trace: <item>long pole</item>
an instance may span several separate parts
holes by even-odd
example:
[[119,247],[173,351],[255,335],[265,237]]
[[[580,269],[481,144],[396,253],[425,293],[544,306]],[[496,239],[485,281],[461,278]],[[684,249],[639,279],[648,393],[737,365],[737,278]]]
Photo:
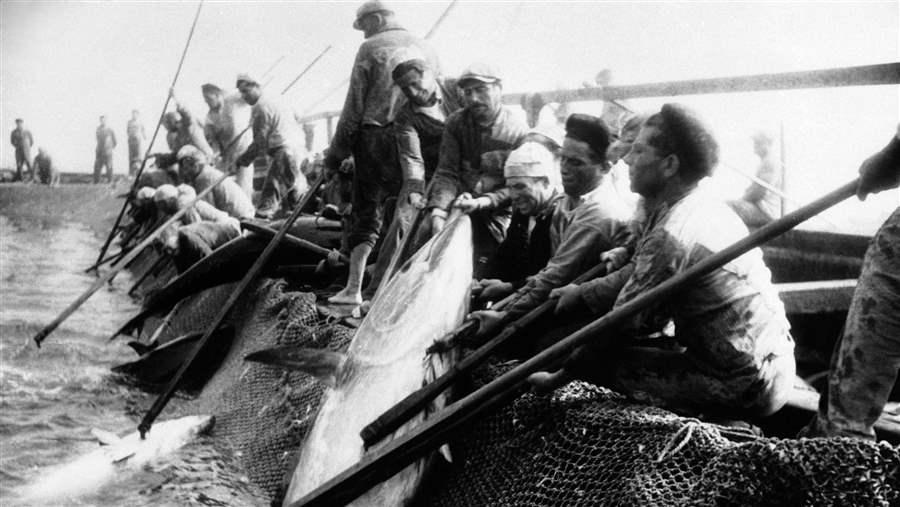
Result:
[[180,218],[191,209],[193,205],[209,193],[228,177],[224,175],[209,187],[200,192],[189,204],[174,214],[119,261],[107,272],[96,280],[91,286],[72,303],[53,321],[42,329],[34,336],[34,340],[39,348],[46,337],[52,332],[88,299],[142,252],[149,245],[170,225]]
[[333,46],[329,45],[314,58],[300,73],[281,93],[283,95],[310,70]]
[[[106,239],[95,264],[99,264],[105,255],[113,238],[117,232],[122,219],[139,183],[142,173],[146,166],[146,163],[156,139],[171,98],[171,94],[167,93],[166,99],[154,131],[154,133],[148,146],[139,169],[135,175],[131,187],[114,224]],[[184,63],[199,17],[204,0],[201,0],[197,8],[190,31],[171,85],[169,89],[174,88],[176,84]]]
[[653,288],[591,323],[438,413],[410,432],[388,443],[382,448],[367,455],[358,463],[338,475],[296,502],[289,507],[342,505],[348,503],[375,485],[397,473],[423,455],[445,442],[453,432],[479,415],[503,402],[532,374],[564,358],[578,347],[590,342],[599,343],[610,341],[614,338],[609,332],[620,326],[637,313],[672,296],[699,278],[826,209],[854,195],[857,187],[858,179],[844,185],[812,203],[766,225],[726,248],[709,256],[688,269]]
[[143,418],[138,427],[142,440],[150,429],[155,419],[165,407],[177,388],[183,376],[193,363],[206,343],[229,314],[233,306],[249,286],[255,280],[267,263],[269,259],[299,216],[302,210],[325,178],[323,171],[309,189],[301,201],[294,209],[292,213],[266,247],[220,309],[202,337],[198,341],[177,372],[168,383],[164,391],[155,401]]

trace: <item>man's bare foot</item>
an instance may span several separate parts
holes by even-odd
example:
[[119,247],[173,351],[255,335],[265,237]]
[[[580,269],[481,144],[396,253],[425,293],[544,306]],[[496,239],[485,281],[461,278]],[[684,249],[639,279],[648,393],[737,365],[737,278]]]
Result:
[[539,394],[545,394],[551,392],[557,388],[569,383],[575,378],[563,369],[553,372],[548,372],[544,371],[535,373],[529,376],[527,380],[532,386],[533,390]]
[[362,302],[361,292],[355,291],[345,288],[330,298],[328,298],[328,302],[335,304],[356,305],[360,305]]

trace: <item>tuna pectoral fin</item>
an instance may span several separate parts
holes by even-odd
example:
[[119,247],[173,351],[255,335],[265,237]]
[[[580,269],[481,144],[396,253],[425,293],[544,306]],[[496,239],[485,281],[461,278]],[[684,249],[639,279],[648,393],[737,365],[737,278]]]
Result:
[[244,360],[278,366],[293,370],[301,371],[315,377],[331,387],[336,387],[346,367],[347,356],[341,353],[325,350],[291,346],[285,346],[257,351],[245,356]]

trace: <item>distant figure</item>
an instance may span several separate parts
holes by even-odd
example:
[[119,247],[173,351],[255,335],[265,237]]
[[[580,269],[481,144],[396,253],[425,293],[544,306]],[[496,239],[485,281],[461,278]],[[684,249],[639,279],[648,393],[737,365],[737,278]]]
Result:
[[140,119],[139,110],[132,110],[132,117],[127,124],[127,133],[129,160],[129,176],[135,175],[140,168],[142,161],[143,144],[146,139],[145,129],[143,124]]
[[23,181],[23,174],[22,165],[27,166],[29,172],[33,172],[31,152],[31,148],[34,143],[31,132],[24,127],[24,120],[20,118],[15,119],[16,127],[11,133],[10,140],[15,149],[16,169],[16,176],[14,181]]
[[236,166],[235,159],[248,148],[252,140],[252,134],[249,130],[250,112],[250,106],[237,94],[226,95],[222,88],[210,83],[202,85],[201,89],[204,100],[209,108],[204,129],[206,138],[216,155],[216,168],[230,174],[234,174],[235,180],[248,196],[252,196],[254,170],[252,165],[242,166]]
[[60,176],[58,171],[54,164],[51,156],[43,147],[39,147],[37,155],[34,160],[34,178],[35,182],[41,183],[52,186],[57,186],[60,181]]
[[[781,197],[755,180],[745,191],[741,199],[728,202],[748,227],[758,227],[764,225],[781,216]],[[760,163],[756,172],[756,178],[774,188],[781,188],[782,173],[779,162],[775,159],[772,149],[773,139],[771,135],[760,130],[752,136],[755,154],[760,158]]]
[[242,97],[251,107],[252,142],[236,160],[236,165],[241,166],[250,165],[259,155],[269,155],[271,161],[262,190],[256,213],[257,218],[271,219],[279,210],[290,214],[308,188],[307,180],[299,171],[298,153],[301,133],[293,113],[279,101],[264,95],[258,80],[243,72],[237,76],[236,86]]
[[[361,287],[366,263],[378,240],[384,219],[392,220],[390,202],[404,191],[395,132],[392,125],[398,108],[404,101],[400,90],[394,86],[392,71],[397,64],[415,57],[426,61],[433,70],[440,73],[436,55],[426,41],[403,28],[396,19],[394,11],[384,2],[377,0],[367,0],[358,9],[353,27],[363,32],[365,40],[359,47],[353,66],[349,88],[337,127],[325,160],[326,171],[336,172],[344,159],[352,155],[355,163],[352,197],[352,226],[349,237],[351,251],[348,281],[345,288],[328,300],[334,304],[362,304]],[[410,206],[408,202],[398,202],[397,206],[405,211]]]
[[108,182],[112,184],[113,178],[114,166],[113,164],[114,150],[117,144],[115,135],[113,130],[107,126],[105,116],[99,116],[100,125],[96,128],[96,144],[94,170],[93,182],[97,185],[100,181],[101,172],[105,165]]

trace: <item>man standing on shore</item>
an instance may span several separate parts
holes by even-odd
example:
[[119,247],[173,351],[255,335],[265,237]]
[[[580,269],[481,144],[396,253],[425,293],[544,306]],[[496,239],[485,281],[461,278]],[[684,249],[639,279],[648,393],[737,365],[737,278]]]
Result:
[[114,131],[107,126],[105,116],[99,116],[100,124],[96,130],[96,144],[94,170],[93,182],[97,185],[100,181],[101,170],[106,166],[107,179],[110,184],[113,180],[113,173],[114,169],[113,162],[114,150],[117,144]]
[[29,172],[33,172],[31,153],[31,148],[34,143],[32,135],[24,126],[24,120],[20,118],[15,119],[16,127],[11,133],[10,137],[10,141],[15,150],[16,168],[16,174],[15,181],[23,181],[23,176],[22,165],[27,166]]
[[127,125],[127,135],[129,159],[129,176],[133,176],[140,168],[142,161],[143,144],[146,139],[145,129],[143,124],[140,119],[139,110],[132,110],[132,116]]

